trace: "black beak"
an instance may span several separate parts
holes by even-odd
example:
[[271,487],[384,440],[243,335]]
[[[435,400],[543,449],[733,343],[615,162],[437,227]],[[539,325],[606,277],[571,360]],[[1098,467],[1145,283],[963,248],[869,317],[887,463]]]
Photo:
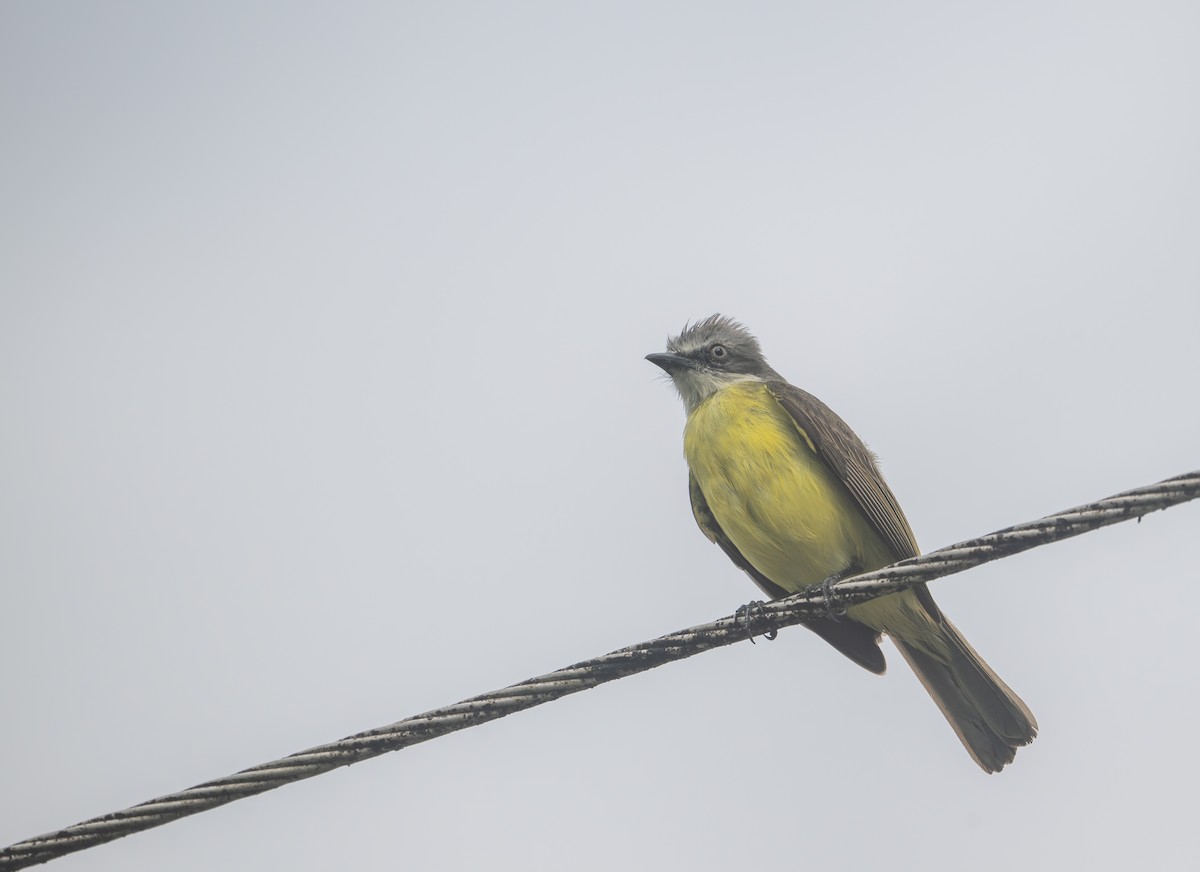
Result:
[[646,355],[645,359],[660,367],[669,374],[682,369],[688,368],[695,369],[697,364],[690,358],[680,355],[672,353],[654,353]]

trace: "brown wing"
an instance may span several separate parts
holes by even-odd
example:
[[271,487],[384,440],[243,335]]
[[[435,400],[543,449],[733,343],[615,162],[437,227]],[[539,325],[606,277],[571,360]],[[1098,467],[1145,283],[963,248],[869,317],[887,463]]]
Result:
[[[803,624],[856,663],[877,674],[884,674],[887,662],[879,646],[880,634],[864,625],[852,620],[837,620],[822,617],[808,620]],[[725,534],[713,514],[695,477],[689,473],[689,488],[692,510],[698,526],[709,540],[718,544],[735,565],[747,573],[765,594],[774,600],[786,596],[787,592],[772,582],[752,565]]]
[[768,385],[770,391],[792,418],[798,428],[824,462],[837,476],[860,507],[864,515],[898,560],[919,555],[919,550],[914,535],[894,495],[879,472],[873,455],[846,423],[816,397],[783,381],[772,381]]

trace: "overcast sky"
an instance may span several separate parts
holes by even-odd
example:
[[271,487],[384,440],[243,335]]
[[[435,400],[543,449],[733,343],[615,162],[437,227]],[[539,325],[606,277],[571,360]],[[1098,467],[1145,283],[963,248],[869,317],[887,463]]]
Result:
[[[1200,467],[1200,6],[1193,2],[503,3],[299,3],[4,2],[0,12],[0,706],[0,846],[731,612],[758,592],[695,528],[688,506],[679,399],[644,357],[689,320],[722,311],[751,326],[775,368],[837,409],[877,453],[923,547],[930,549]],[[890,644],[888,676],[870,676],[801,628],[769,644],[735,646],[56,861],[54,869],[866,869],[1196,868],[1198,534],[1200,506],[1191,504],[934,583],[942,607],[1038,717],[1042,735],[1001,775],[982,775]]]

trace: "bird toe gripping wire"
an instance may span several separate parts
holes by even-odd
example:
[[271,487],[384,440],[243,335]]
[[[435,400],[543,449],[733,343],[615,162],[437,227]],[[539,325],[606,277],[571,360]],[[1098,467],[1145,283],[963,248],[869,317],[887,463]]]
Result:
[[834,621],[841,621],[841,615],[845,614],[845,608],[837,609],[836,604],[840,598],[834,586],[839,582],[853,574],[856,570],[850,569],[843,572],[831,575],[823,580],[818,586],[824,597],[824,609],[827,617]]
[[735,620],[744,626],[747,637],[752,644],[756,644],[754,628],[756,621],[764,623],[767,628],[760,634],[769,641],[773,641],[778,636],[778,630],[765,613],[763,601],[756,600],[739,607],[735,612]]

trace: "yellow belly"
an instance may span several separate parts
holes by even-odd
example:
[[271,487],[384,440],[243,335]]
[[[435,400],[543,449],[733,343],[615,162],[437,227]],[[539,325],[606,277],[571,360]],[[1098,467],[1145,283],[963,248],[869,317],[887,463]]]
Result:
[[768,578],[787,591],[793,592],[854,566],[861,571],[877,568],[893,561],[891,553],[871,527],[848,492],[815,453],[807,438],[762,383],[746,382],[720,390],[691,412],[684,433],[685,456],[716,520],[741,553]]

